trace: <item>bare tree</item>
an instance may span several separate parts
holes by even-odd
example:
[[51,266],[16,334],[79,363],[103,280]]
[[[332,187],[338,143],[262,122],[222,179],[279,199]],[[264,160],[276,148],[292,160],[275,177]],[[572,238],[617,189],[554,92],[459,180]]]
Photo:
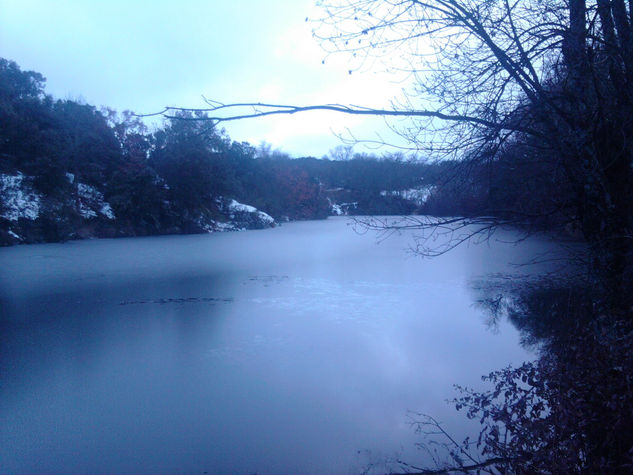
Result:
[[[329,53],[348,53],[354,62],[352,68],[360,72],[378,62],[411,76],[415,86],[388,110],[353,105],[331,104],[302,106],[253,103],[224,104],[208,100],[204,109],[215,122],[323,110],[352,114],[410,118],[409,125],[398,130],[416,149],[437,158],[459,158],[463,165],[455,176],[475,170],[478,163],[493,162],[510,150],[520,158],[537,157],[553,166],[568,194],[564,203],[565,212],[578,227],[591,249],[592,264],[599,278],[602,309],[592,302],[590,316],[596,329],[582,324],[559,352],[539,359],[538,363],[491,374],[495,389],[488,393],[465,392],[455,405],[482,421],[483,459],[470,452],[471,442],[459,443],[449,438],[445,445],[453,459],[431,470],[403,465],[404,471],[422,473],[484,472],[499,473],[625,473],[631,470],[630,406],[631,327],[602,324],[607,319],[632,321],[633,296],[630,291],[633,245],[633,1],[614,0],[320,0],[325,13],[314,33]],[[398,222],[369,220],[360,224],[384,233],[415,228],[423,233],[416,250],[426,254],[442,253],[467,239],[488,237],[501,223],[528,224],[534,216],[517,213],[511,216],[438,219],[410,216]],[[437,422],[422,416],[417,424],[421,431],[448,437]],[[443,231],[452,237],[443,248],[433,247],[432,238]],[[171,115],[177,109],[167,108],[161,113]]]
[[[346,52],[359,59],[361,68],[368,57],[389,58],[391,68],[408,71],[415,79],[415,88],[391,109],[377,109],[353,105],[331,104],[302,106],[258,103],[241,103],[223,104],[209,99],[203,110],[210,113],[209,119],[219,122],[281,114],[292,114],[314,110],[326,110],[350,114],[413,118],[412,125],[400,132],[420,149],[437,154],[459,155],[478,146],[488,148],[493,140],[501,140],[509,134],[521,132],[538,136],[543,134],[517,113],[517,108],[525,105],[525,96],[534,103],[546,95],[543,83],[547,78],[548,65],[559,60],[561,39],[565,28],[564,7],[543,9],[543,1],[490,1],[480,2],[461,0],[436,1],[400,0],[349,0],[335,3],[320,2],[326,13],[314,34],[329,52]],[[170,107],[159,113],[170,115],[180,109]]]
[[[607,286],[617,294],[627,294],[623,278],[632,247],[633,223],[631,204],[633,186],[633,116],[630,112],[633,98],[633,4],[619,0],[321,0],[324,15],[314,32],[328,53],[348,53],[352,59],[353,68],[361,72],[370,64],[381,61],[390,69],[410,74],[415,87],[386,110],[338,103],[306,106],[254,103],[225,104],[209,100],[203,109],[215,123],[241,119],[323,110],[352,114],[410,118],[409,125],[398,129],[414,148],[436,158],[460,158],[467,168],[473,164],[492,161],[512,146],[531,147],[556,166],[572,194],[565,205],[595,253],[596,268],[608,270]],[[517,215],[509,219],[489,219],[489,231],[499,224],[529,221],[530,216]],[[404,226],[426,229],[435,224],[421,218],[417,224],[408,219]],[[159,113],[170,117],[179,109],[167,108]],[[441,226],[455,223],[440,221]]]

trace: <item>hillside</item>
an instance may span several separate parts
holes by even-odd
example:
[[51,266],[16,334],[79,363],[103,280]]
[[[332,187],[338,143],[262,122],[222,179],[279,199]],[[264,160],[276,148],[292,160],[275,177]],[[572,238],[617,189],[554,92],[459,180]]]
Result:
[[323,219],[330,215],[405,214],[417,213],[431,190],[429,165],[379,157],[356,155],[345,161],[313,158],[293,158],[277,153],[263,152],[250,144],[233,140],[201,115],[183,114],[150,131],[140,118],[128,111],[121,113],[70,100],[56,100],[44,92],[45,79],[37,72],[21,70],[16,63],[0,58],[0,243],[5,245],[87,238],[211,232],[271,227],[282,221],[302,219]]

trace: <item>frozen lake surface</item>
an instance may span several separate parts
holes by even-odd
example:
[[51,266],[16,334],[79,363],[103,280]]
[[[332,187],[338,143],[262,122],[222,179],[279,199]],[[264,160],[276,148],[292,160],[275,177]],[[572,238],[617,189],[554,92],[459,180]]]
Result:
[[[377,244],[374,234],[355,234],[344,217],[323,221],[289,223],[274,229],[239,233],[84,241],[0,248],[0,472],[97,473],[358,473],[372,462],[377,470],[394,457],[418,463],[425,457],[413,447],[418,438],[410,426],[407,410],[431,413],[460,437],[473,428],[463,416],[443,401],[455,396],[452,384],[479,385],[480,375],[532,357],[518,345],[518,333],[507,323],[494,332],[487,329],[482,311],[474,307],[470,281],[488,273],[517,271],[507,265],[543,245],[535,239],[516,246],[499,242],[460,248],[430,261],[406,253],[412,237],[405,232]],[[503,232],[503,240],[511,240],[513,233]]]

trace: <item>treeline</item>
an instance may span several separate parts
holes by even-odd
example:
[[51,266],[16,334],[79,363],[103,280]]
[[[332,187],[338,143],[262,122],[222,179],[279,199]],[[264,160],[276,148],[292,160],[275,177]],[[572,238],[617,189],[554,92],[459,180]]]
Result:
[[394,215],[427,214],[439,216],[497,216],[521,224],[550,229],[567,227],[575,218],[564,206],[571,192],[563,187],[555,163],[516,145],[509,145],[490,160],[469,160],[422,163],[397,154],[379,157],[354,153],[351,147],[338,147],[322,158],[292,158],[267,146],[235,141],[201,114],[183,113],[151,131],[141,119],[128,111],[120,113],[71,100],[56,100],[44,92],[45,78],[35,71],[22,71],[16,63],[0,58],[0,243],[45,242],[85,237],[125,236],[204,232],[218,229],[259,228],[270,224],[244,214],[236,225],[235,211],[229,207],[232,200],[249,205],[279,221],[303,219],[322,219],[333,214],[360,215]]
[[432,193],[421,208],[422,213],[437,216],[454,216],[475,217],[488,216],[515,226],[550,232],[563,232],[574,234],[573,230],[579,227],[578,216],[573,206],[575,196],[569,182],[561,178],[562,171],[560,163],[545,156],[527,153],[524,148],[518,144],[511,144],[491,158],[486,159],[451,161],[436,164],[433,168],[432,181],[434,185]]
[[[356,155],[345,161],[310,158],[293,159],[281,153],[233,140],[201,115],[185,113],[150,131],[141,119],[129,112],[120,113],[71,100],[56,100],[44,92],[44,76],[34,71],[22,71],[15,62],[0,58],[0,241],[5,243],[55,241],[78,237],[145,235],[210,231],[235,219],[235,210],[230,207],[232,200],[252,206],[278,220],[320,219],[332,214],[406,214],[416,212],[419,205],[398,195],[398,191],[429,185],[424,179],[431,176],[433,167],[419,163]],[[244,227],[261,227],[261,223],[251,222]]]

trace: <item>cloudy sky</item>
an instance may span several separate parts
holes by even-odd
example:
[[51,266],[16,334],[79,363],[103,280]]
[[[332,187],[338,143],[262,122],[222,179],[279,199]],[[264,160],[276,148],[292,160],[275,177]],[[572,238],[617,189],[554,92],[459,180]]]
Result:
[[[201,95],[224,102],[255,101],[292,104],[339,103],[384,107],[400,92],[403,85],[379,70],[349,73],[349,58],[343,55],[329,56],[322,65],[325,53],[311,35],[315,24],[305,20],[318,18],[323,12],[309,0],[0,0],[0,56],[16,61],[22,69],[40,71],[47,79],[47,92],[58,98],[80,99],[90,104],[143,113],[156,112],[166,106],[203,107]],[[394,140],[381,118],[362,118],[322,112],[312,112],[297,116],[256,119],[225,125],[233,140],[245,140],[255,144],[265,141],[295,156],[321,156],[341,142],[333,133],[346,133],[347,128],[358,138],[373,140],[379,136]]]

